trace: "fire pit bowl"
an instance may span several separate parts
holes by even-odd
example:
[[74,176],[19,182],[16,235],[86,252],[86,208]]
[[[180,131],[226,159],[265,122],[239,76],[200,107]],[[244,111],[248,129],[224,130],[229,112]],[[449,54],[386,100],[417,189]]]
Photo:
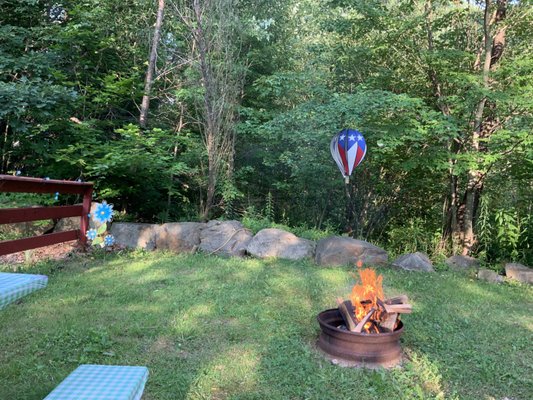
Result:
[[321,332],[317,343],[319,348],[328,355],[347,366],[362,366],[371,368],[382,367],[388,368],[395,366],[400,363],[402,354],[399,339],[403,331],[403,325],[400,320],[394,332],[374,334],[357,333],[337,328],[344,324],[342,317],[338,309],[329,309],[318,314],[317,319],[321,328]]

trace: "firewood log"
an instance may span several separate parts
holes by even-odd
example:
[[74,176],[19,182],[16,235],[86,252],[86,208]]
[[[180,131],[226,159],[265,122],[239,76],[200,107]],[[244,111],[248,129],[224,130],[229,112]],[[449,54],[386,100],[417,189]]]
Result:
[[393,305],[394,304],[405,304],[409,303],[409,300],[407,295],[401,295],[386,299],[384,301],[385,304]]
[[343,301],[340,297],[336,299],[339,311],[348,330],[353,332],[356,327],[356,323],[354,313],[353,306],[350,300]]
[[384,329],[386,331],[391,332],[393,331],[397,321],[398,313],[389,313],[391,314],[386,314],[384,319],[379,323],[380,327]]
[[371,308],[371,309],[363,319],[359,322],[355,328],[354,332],[361,333],[365,325],[372,316],[376,310],[375,308]]
[[385,304],[384,306],[385,310],[388,314],[395,313],[412,313],[412,306],[409,304],[392,304],[394,305]]

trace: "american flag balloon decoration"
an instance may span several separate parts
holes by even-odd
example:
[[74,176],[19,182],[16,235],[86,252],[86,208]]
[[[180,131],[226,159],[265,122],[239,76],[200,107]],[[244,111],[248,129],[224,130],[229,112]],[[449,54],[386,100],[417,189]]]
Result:
[[361,133],[357,130],[348,129],[344,129],[333,137],[330,145],[330,149],[332,156],[345,179],[347,183],[354,168],[358,166],[365,157],[367,148],[365,140]]

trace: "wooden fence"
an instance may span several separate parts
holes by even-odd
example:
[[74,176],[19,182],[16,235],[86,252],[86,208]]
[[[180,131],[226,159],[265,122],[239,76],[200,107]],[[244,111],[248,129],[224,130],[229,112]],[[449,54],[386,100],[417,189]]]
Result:
[[93,187],[92,183],[20,177],[0,174],[0,192],[46,193],[75,194],[83,196],[83,204],[63,206],[14,208],[0,208],[0,224],[9,224],[23,222],[80,216],[80,229],[52,233],[14,240],[0,241],[0,255],[8,254],[78,239],[82,244],[86,244],[86,234],[88,227],[88,215],[90,211]]

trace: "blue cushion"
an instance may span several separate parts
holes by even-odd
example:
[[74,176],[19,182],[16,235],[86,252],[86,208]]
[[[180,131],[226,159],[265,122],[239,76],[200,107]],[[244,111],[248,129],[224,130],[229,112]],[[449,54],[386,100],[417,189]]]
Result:
[[148,378],[148,368],[140,366],[120,366],[98,365],[81,365],[74,371],[53,390],[44,400],[138,400],[141,398],[145,384]]
[[16,273],[0,273],[0,310],[9,304],[26,295],[32,292],[46,287],[48,281],[48,277],[43,275],[22,274]]

